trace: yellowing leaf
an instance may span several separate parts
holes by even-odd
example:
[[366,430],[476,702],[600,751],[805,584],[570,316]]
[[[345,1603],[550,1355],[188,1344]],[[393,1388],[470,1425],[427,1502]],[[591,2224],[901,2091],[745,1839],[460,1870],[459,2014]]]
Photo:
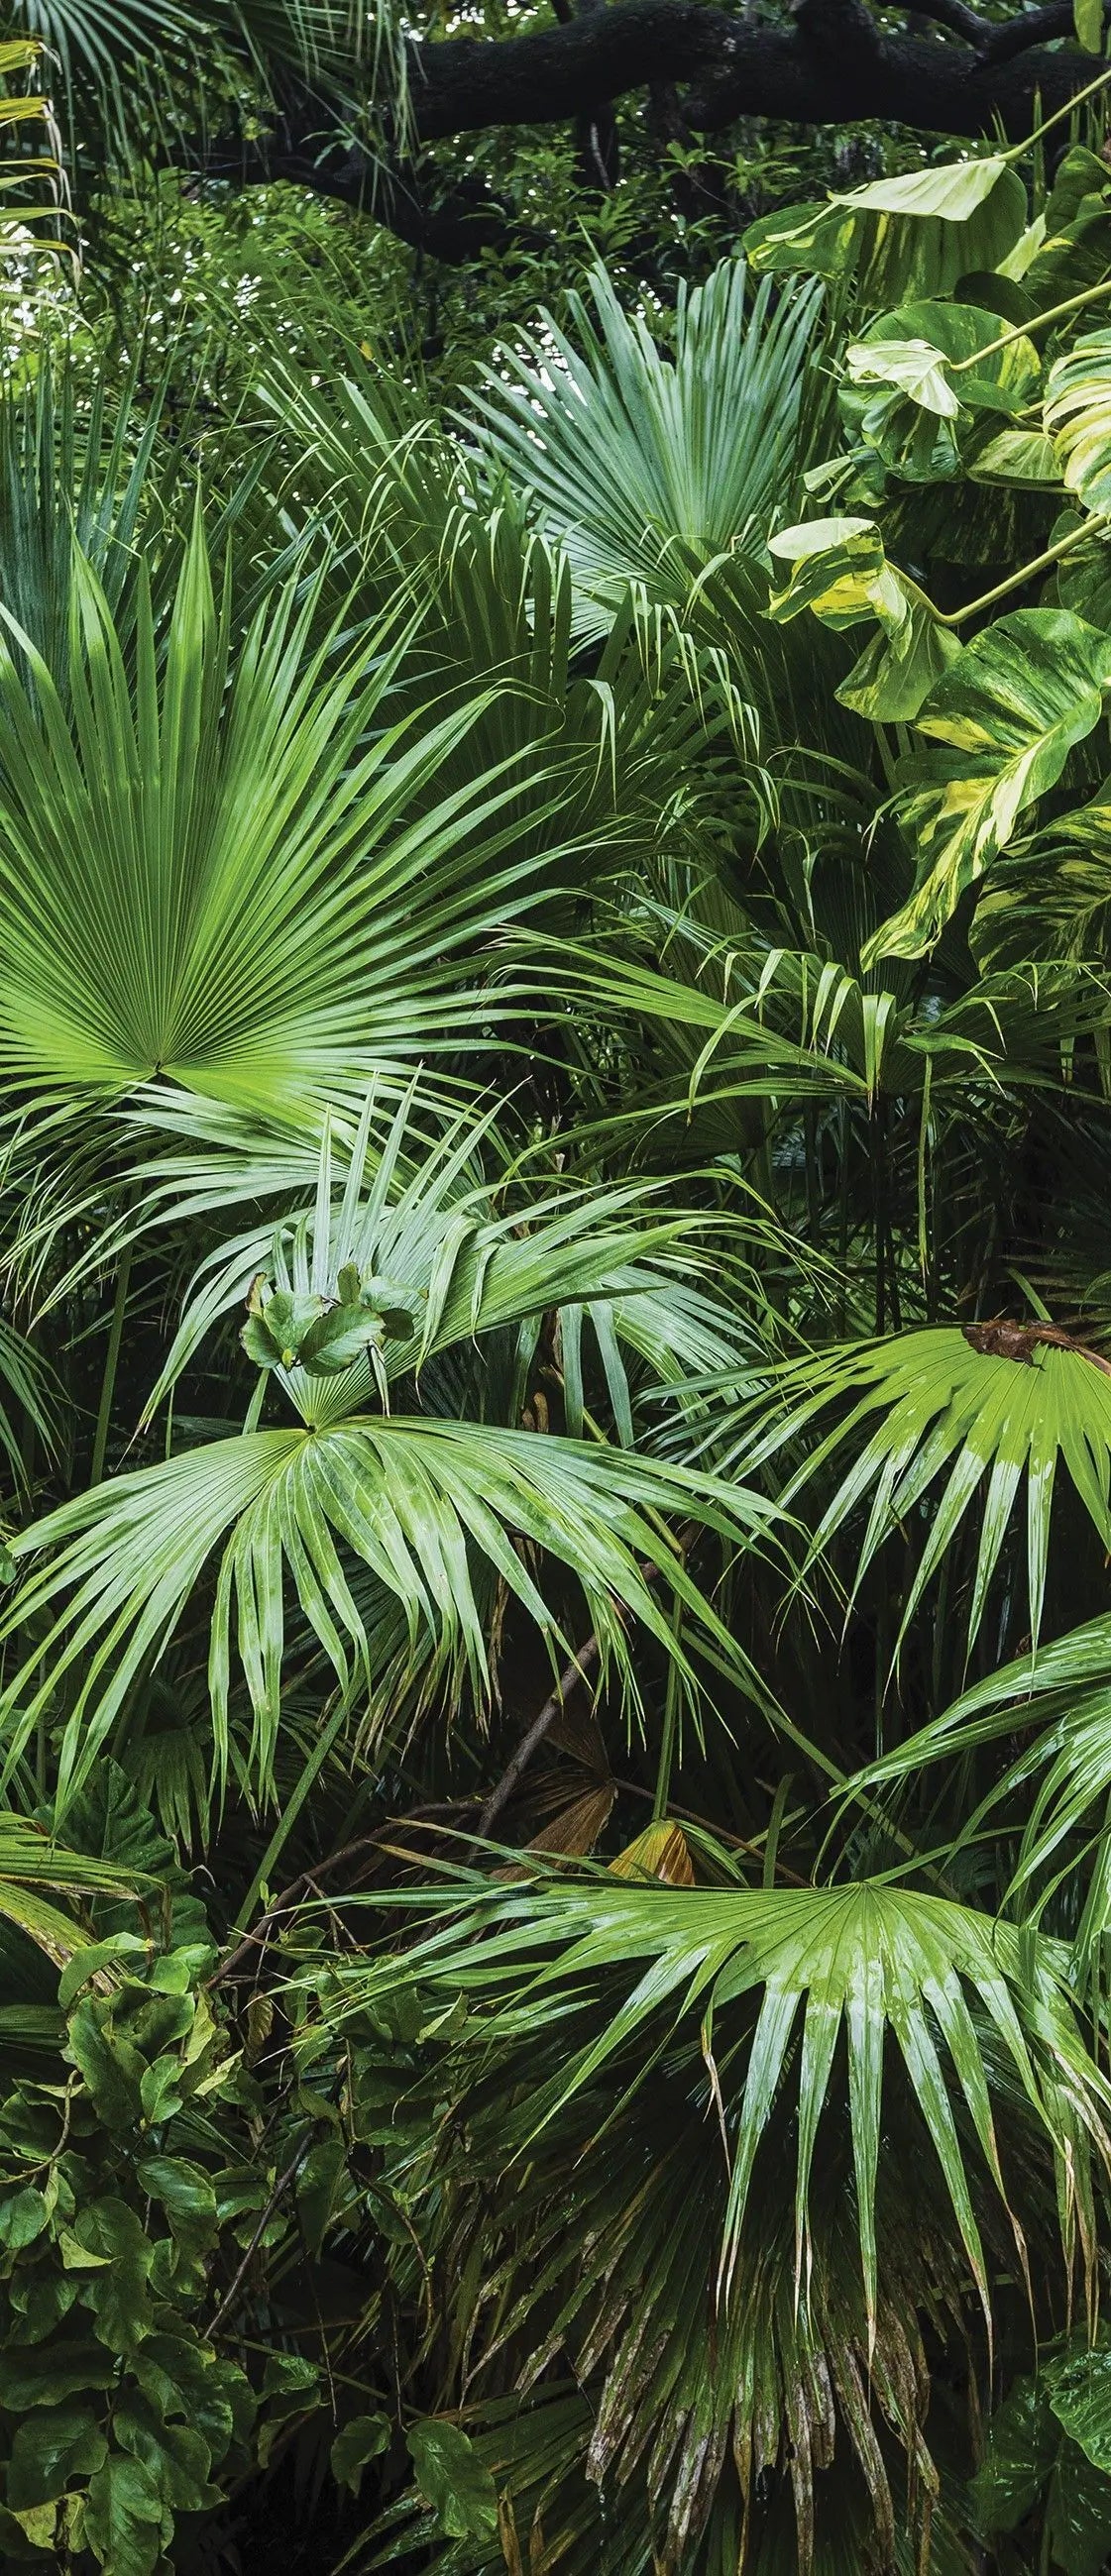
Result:
[[651,1878],[675,1886],[693,1886],[694,1870],[688,1842],[680,1827],[664,1818],[648,1826],[608,1865],[615,1876],[631,1878]]

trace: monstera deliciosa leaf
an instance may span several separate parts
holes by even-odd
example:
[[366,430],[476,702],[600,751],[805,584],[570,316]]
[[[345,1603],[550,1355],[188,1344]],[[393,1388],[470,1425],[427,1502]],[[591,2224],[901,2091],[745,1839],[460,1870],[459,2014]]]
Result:
[[938,682],[916,718],[917,730],[933,745],[911,761],[899,804],[900,822],[918,858],[918,884],[906,905],[876,933],[864,951],[865,964],[885,955],[916,957],[930,950],[963,896],[1010,840],[1024,811],[1059,780],[1070,751],[1100,724],[1111,679],[1111,638],[1069,612],[1039,609],[1002,616],[968,644]]
[[960,472],[963,446],[968,445],[980,414],[1015,416],[1028,400],[1041,371],[1035,345],[1025,334],[1001,327],[998,315],[968,304],[910,303],[878,318],[846,353],[846,383],[841,387],[840,406],[847,426],[905,480],[930,482]]
[[743,242],[755,272],[800,271],[832,276],[854,273],[863,299],[873,307],[950,294],[960,279],[978,271],[993,271],[1017,243],[1028,219],[1026,193],[1008,154],[996,154],[876,181],[821,203],[784,209],[749,227]]

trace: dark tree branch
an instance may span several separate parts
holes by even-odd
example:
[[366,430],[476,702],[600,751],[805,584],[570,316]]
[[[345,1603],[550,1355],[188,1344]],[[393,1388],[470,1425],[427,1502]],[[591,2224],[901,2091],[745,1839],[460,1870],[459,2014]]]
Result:
[[[878,118],[929,133],[978,138],[999,132],[1016,141],[1093,80],[1093,57],[1071,44],[1052,43],[1072,30],[1072,0],[1056,0],[995,26],[964,0],[921,0],[905,33],[884,33],[863,0],[799,0],[790,24],[750,23],[707,0],[611,0],[603,7],[553,0],[557,23],[510,39],[455,38],[410,46],[410,89],[417,147],[494,129],[567,123],[591,139],[594,183],[613,184],[612,110],[614,103],[640,92],[669,105],[687,134],[714,135],[743,116],[821,127]],[[508,206],[478,177],[432,194],[418,159],[389,166],[346,133],[340,138],[321,100],[306,93],[286,99],[271,137],[236,154],[196,154],[195,169],[237,183],[288,179],[371,213],[408,243],[450,263],[522,242],[521,228]]]

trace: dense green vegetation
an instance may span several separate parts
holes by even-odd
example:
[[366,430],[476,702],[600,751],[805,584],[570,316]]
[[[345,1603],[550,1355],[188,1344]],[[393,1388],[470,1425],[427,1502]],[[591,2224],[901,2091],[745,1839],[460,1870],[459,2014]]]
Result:
[[729,127],[711,148],[627,116],[590,129],[623,181],[583,190],[584,137],[527,129],[506,144],[500,187],[544,223],[447,266],[398,233],[397,209],[203,172],[198,133],[276,134],[309,74],[396,190],[406,28],[369,21],[362,91],[339,84],[359,30],[289,1],[186,13],[71,6],[23,14],[5,50],[0,546],[0,2555],[14,2571],[199,2576],[395,2567],[445,2576],[1096,2576],[1111,2560],[1111,966],[1111,184],[1103,88],[1012,144]]

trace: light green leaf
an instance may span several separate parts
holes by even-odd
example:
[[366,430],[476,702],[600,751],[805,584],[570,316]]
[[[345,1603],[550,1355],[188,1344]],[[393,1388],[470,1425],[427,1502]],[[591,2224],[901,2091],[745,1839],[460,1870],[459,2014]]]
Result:
[[746,254],[756,271],[814,270],[821,274],[855,273],[863,298],[873,306],[894,305],[912,296],[932,297],[950,294],[960,278],[972,272],[993,270],[1018,242],[1027,221],[1026,189],[1005,156],[991,155],[877,180],[849,193],[831,196],[824,204],[788,208],[751,226],[743,237]]
[[1086,50],[1096,55],[1101,54],[1103,47],[1103,0],[1073,0],[1074,27],[1078,43]]

